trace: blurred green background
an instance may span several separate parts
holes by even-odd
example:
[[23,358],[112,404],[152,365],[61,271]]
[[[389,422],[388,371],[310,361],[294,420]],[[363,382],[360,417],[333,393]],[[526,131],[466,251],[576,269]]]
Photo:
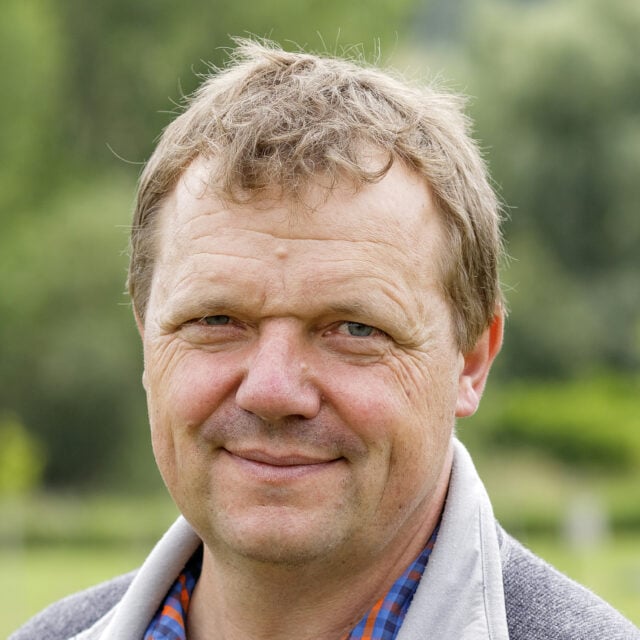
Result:
[[459,434],[472,450],[502,523],[537,551],[640,622],[640,134],[640,3],[623,0],[352,0],[193,0],[187,4],[164,0],[4,0],[0,32],[4,100],[0,102],[0,478],[0,588],[4,592],[0,637],[56,597],[136,566],[176,512],[163,491],[150,451],[141,378],[141,352],[124,288],[128,226],[136,178],[157,137],[210,63],[222,64],[233,35],[268,36],[288,48],[303,47],[340,54],[354,49],[417,80],[436,78],[452,89],[471,95],[469,110],[508,216],[505,230],[512,258],[503,269],[510,309],[505,345],[478,415],[459,424]]

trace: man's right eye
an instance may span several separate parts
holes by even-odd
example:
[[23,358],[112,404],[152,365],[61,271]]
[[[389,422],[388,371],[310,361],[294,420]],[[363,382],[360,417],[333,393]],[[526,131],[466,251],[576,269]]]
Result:
[[221,326],[229,324],[231,320],[230,316],[224,315],[212,315],[210,316],[206,316],[202,318],[201,322],[206,325],[211,326]]

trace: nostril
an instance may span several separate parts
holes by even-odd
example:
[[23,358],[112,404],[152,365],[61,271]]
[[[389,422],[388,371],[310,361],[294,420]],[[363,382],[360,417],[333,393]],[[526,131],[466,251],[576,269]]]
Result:
[[240,384],[235,395],[236,403],[239,407],[254,415],[266,423],[279,423],[285,418],[307,419],[316,415],[320,405],[318,390],[314,385],[291,379],[266,380],[250,373]]

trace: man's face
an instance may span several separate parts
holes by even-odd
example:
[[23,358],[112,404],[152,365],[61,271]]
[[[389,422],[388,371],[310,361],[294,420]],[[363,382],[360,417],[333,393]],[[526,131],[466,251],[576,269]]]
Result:
[[424,525],[448,473],[450,442],[455,415],[465,413],[465,360],[455,345],[450,313],[441,290],[438,257],[443,250],[443,232],[427,186],[397,162],[385,178],[358,191],[345,185],[329,192],[318,186],[307,194],[308,209],[287,201],[226,205],[206,191],[207,165],[199,160],[187,170],[161,212],[157,262],[143,331],[145,374],[154,451],[161,473],[175,501],[209,548],[225,554],[292,564],[320,559],[368,559],[415,536],[427,537]]

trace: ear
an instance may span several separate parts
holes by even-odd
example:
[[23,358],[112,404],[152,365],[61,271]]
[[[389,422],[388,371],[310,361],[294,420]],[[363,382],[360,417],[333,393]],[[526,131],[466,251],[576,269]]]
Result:
[[459,377],[458,393],[455,417],[466,417],[472,415],[477,410],[491,366],[502,345],[504,320],[503,308],[497,309],[490,325],[480,337],[473,349],[464,355],[464,364]]

